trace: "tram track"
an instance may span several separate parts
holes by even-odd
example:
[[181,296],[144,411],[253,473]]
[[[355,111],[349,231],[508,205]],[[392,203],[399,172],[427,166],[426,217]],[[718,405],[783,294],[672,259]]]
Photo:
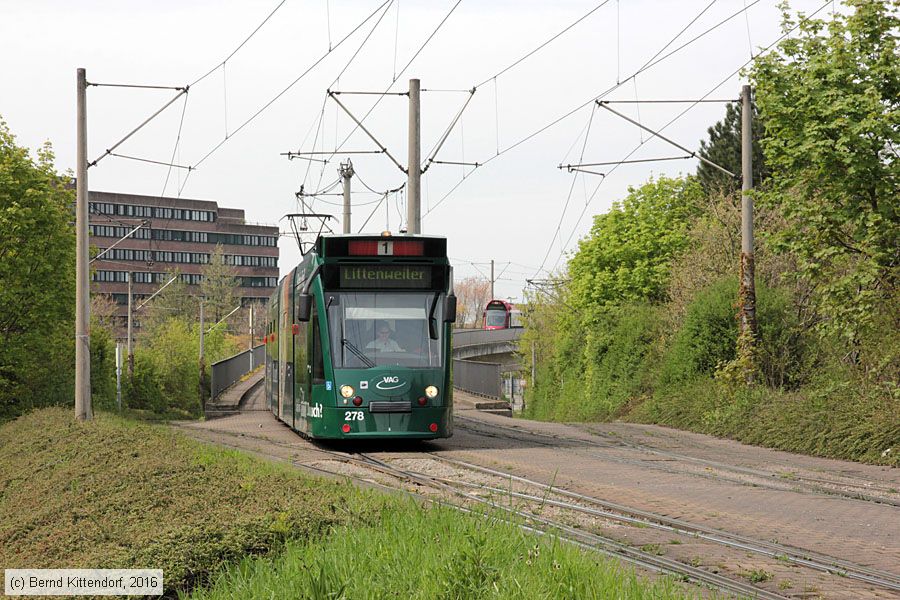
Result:
[[[305,459],[280,457],[297,467],[332,476],[347,477],[364,485],[411,494],[418,498],[471,512],[475,504],[501,513],[515,525],[540,533],[551,534],[581,547],[602,553],[654,571],[671,574],[686,580],[714,587],[729,593],[769,599],[786,597],[743,581],[739,575],[726,576],[672,558],[654,555],[612,537],[574,527],[560,519],[549,518],[528,508],[536,505],[553,507],[568,514],[580,514],[627,524],[726,548],[731,552],[751,553],[771,562],[785,562],[826,575],[838,576],[887,590],[900,591],[900,576],[835,558],[702,526],[563,489],[506,472],[441,455],[438,451],[399,451],[399,457],[391,450],[386,457],[380,452],[364,452],[329,449],[317,444],[287,443],[273,440],[266,436],[217,430],[217,434],[253,440],[295,452],[311,453]],[[475,483],[463,477],[442,477],[399,465],[404,460],[426,460],[494,478],[498,481],[513,481],[532,489],[524,490],[503,489],[502,484]],[[352,465],[363,471],[351,472],[327,463],[331,461]],[[497,499],[515,499],[520,505],[513,507]],[[388,478],[387,482],[365,474],[366,470]],[[417,486],[415,492],[403,486],[403,482]],[[229,447],[242,448],[240,444],[223,443]],[[280,458],[267,451],[260,454]]]
[[[779,476],[771,472],[694,457],[619,439],[606,442],[541,433],[463,417],[456,414],[455,419],[456,427],[483,436],[533,442],[549,447],[564,447],[579,454],[622,464],[634,465],[666,473],[692,476],[712,480],[726,481],[740,485],[783,491],[802,491],[842,498],[900,507],[900,500],[883,496],[837,488],[853,488],[886,493],[896,493],[887,488],[873,488],[866,485],[798,475],[773,483],[772,479]],[[631,449],[677,461],[683,461],[719,471],[757,478],[755,481],[708,472],[699,472],[667,466],[655,461],[618,457],[595,451],[599,449]],[[589,432],[593,436],[597,436],[596,432]]]
[[[825,573],[853,579],[895,591],[900,591],[900,576],[884,571],[870,568],[847,561],[776,543],[760,540],[639,509],[563,489],[509,473],[454,459],[428,453],[430,457],[446,463],[506,480],[514,480],[581,503],[601,507],[601,511],[572,502],[561,502],[532,495],[530,499],[557,504],[565,508],[593,515],[670,532],[688,535],[717,544],[785,561]],[[496,487],[495,491],[518,496],[515,492]]]

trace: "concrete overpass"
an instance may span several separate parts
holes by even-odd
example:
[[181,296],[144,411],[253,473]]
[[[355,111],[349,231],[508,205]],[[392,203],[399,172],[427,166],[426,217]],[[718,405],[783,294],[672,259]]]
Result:
[[458,389],[489,398],[512,400],[517,393],[517,374],[521,369],[517,355],[518,341],[524,330],[520,328],[494,330],[460,329],[453,332],[452,356],[453,360],[453,386]]
[[513,328],[509,329],[488,330],[476,329],[458,329],[453,331],[453,343],[452,354],[454,359],[471,359],[488,356],[510,354],[514,353],[518,347],[518,340],[523,332],[523,328]]

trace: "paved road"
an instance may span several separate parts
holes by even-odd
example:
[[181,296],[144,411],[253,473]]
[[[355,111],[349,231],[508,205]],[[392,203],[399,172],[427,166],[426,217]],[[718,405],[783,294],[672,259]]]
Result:
[[[595,497],[705,526],[823,554],[900,576],[900,506],[851,498],[855,494],[900,503],[900,470],[797,455],[659,427],[629,424],[602,424],[588,427],[510,419],[473,410],[473,398],[457,392],[455,436],[451,439],[414,445],[366,446],[361,449],[388,457],[416,457],[425,452],[478,464]],[[266,412],[260,393],[247,400],[243,413],[229,417],[179,426],[193,437],[246,449],[263,455],[313,463],[319,458],[316,445],[301,439]],[[720,565],[723,570],[764,570],[774,575],[767,588],[792,597],[859,598],[886,598],[900,595],[834,575],[808,575],[775,559],[761,562],[749,555],[741,566]],[[665,549],[680,560],[694,561],[691,547],[680,545]],[[633,529],[621,535],[640,544],[651,533]],[[716,569],[716,557],[703,554],[702,563]]]

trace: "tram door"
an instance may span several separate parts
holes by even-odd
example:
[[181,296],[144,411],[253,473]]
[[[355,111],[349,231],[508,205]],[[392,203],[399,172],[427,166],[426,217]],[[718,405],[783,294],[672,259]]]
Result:
[[304,375],[303,387],[304,407],[306,417],[305,432],[313,434],[312,420],[322,421],[324,410],[323,398],[330,397],[326,392],[331,390],[326,388],[323,364],[323,348],[320,318],[325,317],[314,304],[312,310],[308,328],[304,342],[304,347],[306,351],[305,362],[306,371]]
[[292,330],[293,319],[292,310],[292,297],[290,285],[284,285],[280,308],[282,329],[280,342],[278,346],[279,358],[279,416],[287,423],[294,427],[293,412],[293,352],[294,344]]
[[[294,401],[293,408],[293,417],[296,430],[306,433],[309,431],[308,420],[308,379],[307,342],[309,324],[305,322],[298,322],[297,334],[292,336],[293,340],[293,397]],[[295,294],[303,293],[303,284],[297,286]]]

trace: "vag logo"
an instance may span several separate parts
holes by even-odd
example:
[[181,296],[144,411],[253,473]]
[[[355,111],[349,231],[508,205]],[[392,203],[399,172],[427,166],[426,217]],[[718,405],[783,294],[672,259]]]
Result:
[[376,388],[384,391],[397,389],[405,385],[398,376],[384,376],[381,380],[376,383]]
[[317,404],[310,406],[308,410],[308,418],[322,418],[323,414],[323,407],[319,402]]

